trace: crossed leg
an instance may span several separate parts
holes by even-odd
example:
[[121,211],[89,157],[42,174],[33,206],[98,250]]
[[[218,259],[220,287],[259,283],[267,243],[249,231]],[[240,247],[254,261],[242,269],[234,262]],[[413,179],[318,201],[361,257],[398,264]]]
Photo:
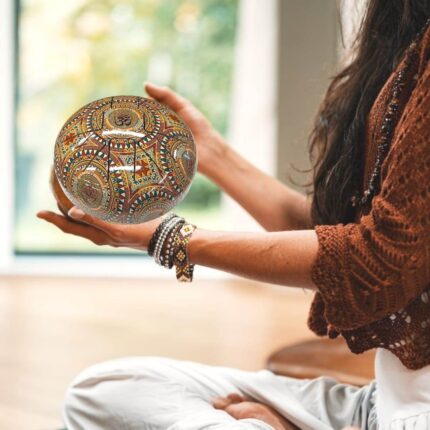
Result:
[[349,424],[363,423],[368,414],[367,405],[373,406],[366,398],[373,392],[369,387],[357,388],[340,384],[329,378],[318,378],[314,380],[301,380],[279,376],[265,370],[250,372],[224,367],[210,366],[198,363],[158,357],[137,357],[116,360],[95,365],[83,371],[73,382],[66,395],[64,411],[64,420],[68,430],[112,430],[116,429],[139,430],[275,430],[296,429],[292,423],[305,430],[325,430],[340,429]]
[[215,397],[226,396],[230,393],[245,394],[238,389],[228,374],[228,370],[235,371],[235,369],[220,368],[156,357],[144,357],[121,359],[96,365],[84,370],[73,382],[66,395],[64,411],[64,421],[68,430],[111,430],[115,429],[140,430],[200,430],[204,429],[223,430],[275,430],[272,426],[256,417],[250,417],[246,419],[237,419],[223,410],[214,408],[212,401]]

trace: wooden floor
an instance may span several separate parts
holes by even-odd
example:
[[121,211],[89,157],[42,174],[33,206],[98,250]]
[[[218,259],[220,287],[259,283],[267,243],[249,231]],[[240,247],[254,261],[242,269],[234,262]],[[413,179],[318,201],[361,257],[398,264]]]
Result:
[[179,285],[174,282],[139,280],[14,278],[0,278],[0,430],[44,430],[59,428],[61,424],[61,405],[65,389],[75,374],[85,367],[96,362],[117,357],[133,355],[158,355],[254,370],[264,367],[266,357],[274,350],[286,344],[313,337],[306,327],[306,315],[312,295],[301,290],[270,286],[242,281],[202,281],[187,285]]

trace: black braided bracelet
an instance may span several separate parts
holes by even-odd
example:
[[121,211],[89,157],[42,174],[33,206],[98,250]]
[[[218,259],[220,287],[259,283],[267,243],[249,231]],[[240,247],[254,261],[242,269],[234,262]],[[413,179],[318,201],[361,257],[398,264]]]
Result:
[[165,216],[163,220],[158,226],[150,240],[147,251],[149,256],[153,256],[155,248],[157,242],[161,232],[166,224],[172,219],[178,215],[175,215],[177,214],[171,213],[166,216]]
[[171,219],[170,219],[168,223],[164,226],[157,239],[153,255],[156,263],[160,265],[163,265],[162,249],[165,243],[171,232],[178,223],[183,223],[185,220],[182,218],[177,216]]

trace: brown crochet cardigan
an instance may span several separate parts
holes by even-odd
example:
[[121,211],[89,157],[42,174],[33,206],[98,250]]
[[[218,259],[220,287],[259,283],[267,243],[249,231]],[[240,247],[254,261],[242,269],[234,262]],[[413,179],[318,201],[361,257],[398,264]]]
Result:
[[[419,42],[419,56],[411,67],[400,105],[400,116],[388,154],[382,166],[380,193],[373,198],[370,206],[357,215],[356,223],[319,226],[315,227],[319,242],[319,248],[316,260],[312,268],[312,279],[318,289],[312,304],[308,321],[309,326],[317,335],[343,336],[352,352],[360,353],[373,348],[386,348],[393,352],[408,369],[418,369],[430,364],[430,60],[430,27]],[[378,138],[394,75],[393,73],[379,94],[368,116],[364,178],[365,185],[374,165]]]

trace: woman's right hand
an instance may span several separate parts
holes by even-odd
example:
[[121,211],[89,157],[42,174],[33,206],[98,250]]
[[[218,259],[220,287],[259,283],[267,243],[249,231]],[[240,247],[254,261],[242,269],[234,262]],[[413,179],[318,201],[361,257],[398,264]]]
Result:
[[193,134],[196,143],[198,162],[198,171],[214,180],[214,175],[219,172],[219,167],[223,164],[218,162],[222,161],[223,157],[229,148],[220,134],[216,131],[208,120],[192,103],[169,88],[155,85],[151,83],[145,83],[145,89],[148,95],[158,101],[164,104],[177,113],[190,128]]

